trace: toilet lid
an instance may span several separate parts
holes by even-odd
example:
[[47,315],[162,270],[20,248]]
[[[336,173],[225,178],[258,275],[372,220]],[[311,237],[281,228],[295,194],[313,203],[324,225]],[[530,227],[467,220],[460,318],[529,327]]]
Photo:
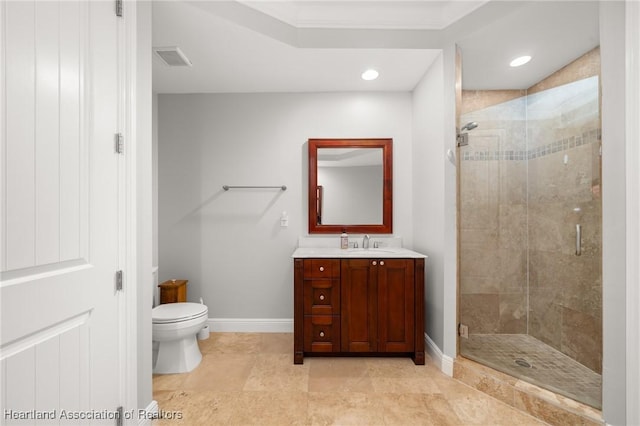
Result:
[[197,303],[182,302],[178,303],[174,303],[162,304],[152,309],[152,315],[153,323],[168,323],[180,321],[184,321],[202,316],[207,314],[208,310],[206,305]]

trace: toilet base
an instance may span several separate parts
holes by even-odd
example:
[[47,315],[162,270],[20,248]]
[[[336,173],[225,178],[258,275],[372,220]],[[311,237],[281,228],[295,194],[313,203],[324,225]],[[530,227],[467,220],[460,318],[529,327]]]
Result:
[[202,357],[201,353],[199,349],[195,334],[185,338],[176,340],[155,342],[158,346],[158,350],[153,369],[153,374],[170,374],[190,372],[200,364]]

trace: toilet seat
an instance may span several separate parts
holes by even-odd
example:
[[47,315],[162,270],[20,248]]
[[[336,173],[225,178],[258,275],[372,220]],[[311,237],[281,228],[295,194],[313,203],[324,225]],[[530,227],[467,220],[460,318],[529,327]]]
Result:
[[152,309],[152,320],[153,324],[165,324],[178,323],[195,319],[208,315],[208,309],[206,305],[197,303],[183,302],[179,303],[172,303],[160,305]]

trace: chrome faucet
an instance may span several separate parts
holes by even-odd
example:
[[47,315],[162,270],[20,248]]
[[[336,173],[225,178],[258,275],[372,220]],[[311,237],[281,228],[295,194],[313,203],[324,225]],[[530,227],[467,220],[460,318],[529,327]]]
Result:
[[363,249],[368,249],[369,247],[369,242],[370,238],[369,235],[364,235],[363,242]]

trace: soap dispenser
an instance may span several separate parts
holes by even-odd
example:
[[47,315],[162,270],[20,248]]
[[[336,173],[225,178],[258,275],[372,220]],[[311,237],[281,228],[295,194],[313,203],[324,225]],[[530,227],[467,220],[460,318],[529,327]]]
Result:
[[341,249],[348,249],[348,237],[347,233],[343,231],[343,232],[341,235]]

